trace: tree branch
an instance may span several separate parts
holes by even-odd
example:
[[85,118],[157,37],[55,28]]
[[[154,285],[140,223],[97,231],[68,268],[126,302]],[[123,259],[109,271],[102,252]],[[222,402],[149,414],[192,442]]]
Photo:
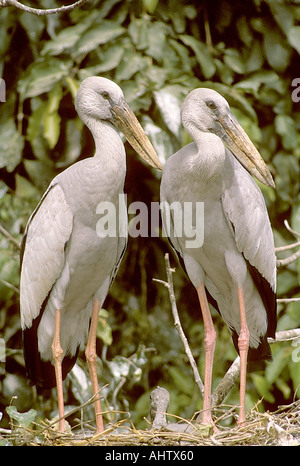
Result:
[[278,298],[277,301],[277,303],[285,303],[296,302],[300,302],[300,298]]
[[169,259],[169,255],[167,252],[165,255],[166,272],[167,274],[168,283],[158,280],[154,279],[154,280],[164,284],[168,289],[171,305],[174,322],[175,327],[178,332],[191,365],[194,375],[195,381],[198,386],[203,398],[204,386],[202,381],[195,361],[189,346],[188,341],[185,335],[181,325],[177,308],[174,290],[172,276],[174,269],[171,269]]
[[284,259],[278,260],[276,262],[277,266],[284,266],[288,265],[296,260],[300,257],[300,248],[299,250],[290,256]]
[[26,12],[41,16],[44,15],[50,15],[60,13],[62,13],[73,10],[73,9],[82,5],[88,1],[89,0],[79,0],[76,2],[70,5],[60,7],[52,9],[38,9],[30,7],[27,6],[23,4],[16,0],[0,0],[0,7],[11,6],[13,6]]
[[[168,283],[158,279],[153,280],[163,284],[168,288],[174,322],[174,324],[179,334],[193,370],[195,380],[200,390],[202,397],[203,395],[204,387],[201,379],[198,370],[182,328],[179,317],[176,303],[172,277],[173,270],[170,266],[169,257],[168,252],[165,256],[165,260]],[[213,393],[211,399],[212,407],[217,407],[223,402],[238,379],[240,371],[240,359],[238,355]],[[300,329],[293,329],[289,330],[276,332],[275,339],[268,338],[268,342],[271,344],[279,342],[291,341],[300,337]],[[289,302],[289,299],[279,299],[278,302]],[[292,298],[291,301],[300,300],[300,298]]]
[[[240,368],[240,359],[238,355],[232,364],[219,384],[213,393],[211,400],[213,408],[221,404],[229,393],[239,376]],[[300,337],[300,329],[292,329],[290,330],[276,332],[275,339],[271,338],[268,338],[268,343],[272,344],[275,343],[295,340]]]
[[300,238],[300,233],[298,232],[297,232],[291,228],[287,220],[284,220],[284,224],[287,230],[294,236],[296,237],[294,238]]
[[[296,247],[300,246],[300,233],[297,232],[290,227],[287,221],[285,219],[284,224],[286,228],[292,235],[296,237],[297,241],[289,245],[278,247],[275,248],[275,252],[280,252],[295,248]],[[300,248],[299,250],[295,252],[295,253],[288,257],[283,259],[277,259],[276,264],[278,267],[283,266],[289,265],[300,257]]]
[[20,249],[20,245],[16,239],[3,227],[0,224],[0,233],[4,236],[11,242],[19,249]]

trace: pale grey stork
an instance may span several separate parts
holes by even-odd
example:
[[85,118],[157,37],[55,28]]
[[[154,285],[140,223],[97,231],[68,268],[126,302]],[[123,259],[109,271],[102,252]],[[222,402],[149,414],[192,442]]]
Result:
[[[213,360],[216,341],[216,335],[209,307],[209,302],[218,310],[231,332],[234,344],[240,355],[240,402],[239,423],[245,422],[245,397],[247,360],[257,362],[270,359],[271,355],[267,337],[275,338],[276,320],[276,262],[273,235],[264,198],[261,191],[250,174],[268,186],[274,187],[272,176],[257,150],[230,110],[228,103],[221,95],[211,89],[199,88],[189,93],[182,106],[182,124],[194,141],[169,157],[163,170],[161,189],[162,220],[165,232],[178,255],[180,261],[197,292],[204,322],[205,365],[203,411],[202,420],[203,424],[212,423],[211,408],[211,395]],[[196,243],[190,240],[204,227],[203,241]],[[196,202],[202,203],[201,218],[196,217]],[[191,215],[184,216],[185,210],[192,205]],[[183,215],[178,215],[178,205]]]
[[[118,130],[122,132],[138,154],[154,167],[161,169],[159,160],[150,142],[127,103],[119,86],[110,80],[100,77],[89,77],[82,82],[75,98],[75,107],[80,117],[92,133],[95,144],[95,155],[74,164],[54,178],[28,222],[22,242],[21,254],[20,305],[24,344],[24,353],[28,376],[35,385],[45,388],[57,387],[60,422],[59,427],[62,432],[65,428],[63,389],[62,382],[75,363],[78,352],[86,346],[85,352],[95,398],[96,427],[98,432],[103,431],[103,424],[96,369],[96,333],[98,314],[116,274],[127,245],[127,211],[123,194],[126,166],[125,148]],[[100,231],[97,224],[100,218],[101,206],[109,206],[108,202],[114,206],[116,214],[116,230]]]

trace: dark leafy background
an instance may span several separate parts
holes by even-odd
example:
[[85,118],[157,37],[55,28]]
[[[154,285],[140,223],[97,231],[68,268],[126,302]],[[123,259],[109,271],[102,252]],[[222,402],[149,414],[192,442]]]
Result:
[[[291,83],[299,76],[300,30],[300,5],[298,1],[249,0],[245,1],[135,0],[92,0],[82,7],[65,14],[39,17],[10,7],[0,8],[0,73],[6,84],[6,102],[0,103],[0,223],[19,242],[30,214],[52,178],[63,169],[80,159],[93,154],[93,140],[74,111],[74,96],[81,80],[90,75],[105,76],[117,82],[153,142],[162,161],[190,140],[180,126],[180,104],[189,91],[197,87],[211,87],[223,95],[267,162],[275,178],[276,191],[261,186],[268,206],[277,247],[295,241],[282,224],[286,218],[295,230],[300,231],[299,161],[300,157],[299,140],[300,115],[297,101],[300,93]],[[136,427],[145,428],[149,410],[149,393],[157,384],[167,388],[171,395],[170,412],[188,418],[201,408],[201,399],[181,343],[173,324],[167,290],[152,278],[165,279],[164,252],[171,252],[165,238],[130,238],[127,253],[101,313],[98,330],[99,380],[105,396],[104,409],[129,411]],[[36,397],[26,378],[23,360],[18,298],[19,267],[17,246],[0,234],[0,332],[6,346],[6,362],[1,365],[1,409],[4,413],[2,425],[6,425],[8,417],[4,409],[12,402],[20,412],[34,408],[42,418],[49,416],[56,407],[54,391]],[[258,409],[275,409],[278,405],[291,402],[299,394],[300,366],[292,357],[293,347],[288,343],[273,344],[273,360],[264,372],[248,375],[247,408],[252,407],[263,397]],[[195,292],[178,266],[174,278],[178,308],[191,347],[202,374],[203,370],[203,327]],[[130,147],[126,144],[128,168],[126,186],[129,204],[135,200],[150,202],[159,200],[159,175],[139,161]],[[218,333],[214,372],[215,387],[236,356],[229,334],[216,312],[212,311]],[[89,398],[90,392],[84,359],[80,359],[65,384],[66,405],[78,405]],[[278,270],[278,297],[300,297],[300,259]],[[300,302],[278,305],[278,330],[297,328],[300,323]],[[63,5],[53,0],[31,1],[32,7],[53,8]],[[238,392],[235,388],[225,402],[238,404]],[[93,419],[92,408],[85,408],[84,417]],[[112,412],[106,419],[114,421],[123,416]],[[177,265],[172,255],[172,264]]]

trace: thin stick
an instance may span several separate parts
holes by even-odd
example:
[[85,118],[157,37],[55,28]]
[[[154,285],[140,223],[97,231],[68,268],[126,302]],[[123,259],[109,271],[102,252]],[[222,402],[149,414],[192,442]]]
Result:
[[291,228],[287,220],[285,220],[284,223],[285,226],[288,231],[293,234],[296,238],[300,238],[300,233],[298,232],[297,232]]
[[4,0],[0,1],[0,7],[10,6],[14,6],[17,8],[29,13],[32,13],[40,16],[43,15],[49,15],[54,14],[61,13],[72,10],[77,7],[78,7],[87,2],[87,0],[79,0],[73,4],[53,9],[38,9],[30,7],[27,6],[23,4],[16,0]]
[[277,303],[285,303],[296,302],[300,302],[300,298],[279,298],[278,300],[277,298]]
[[[284,246],[275,248],[275,252],[279,252],[284,251],[300,246],[300,240],[299,242],[300,234],[300,233],[292,229],[289,225],[287,219],[286,221],[285,219],[284,224],[286,228],[297,240],[297,242]],[[284,259],[278,260],[277,259],[276,263],[278,267],[288,265],[296,260],[300,257],[300,248],[299,250],[290,256]]]
[[298,329],[293,329],[282,331],[276,332],[275,337],[275,339],[271,338],[268,338],[268,343],[275,343],[279,342],[290,341],[296,339],[300,337],[300,328],[296,328]]
[[288,265],[293,262],[300,257],[300,248],[297,252],[290,256],[285,259],[279,260],[276,261],[277,266],[283,266]]
[[20,249],[20,245],[16,239],[2,226],[0,224],[0,233],[4,236],[11,242],[19,249]]
[[296,242],[288,245],[277,247],[275,248],[275,252],[279,252],[284,251],[295,248],[296,247],[300,246],[300,241],[298,241]]
[[168,283],[164,283],[168,289],[174,321],[174,325],[179,334],[179,335],[184,346],[185,351],[187,355],[194,374],[195,381],[199,389],[203,398],[204,390],[204,386],[202,381],[195,361],[189,346],[188,341],[185,335],[181,325],[177,308],[174,290],[173,283],[172,274],[175,270],[170,268],[169,255],[167,252],[165,255],[166,272],[167,274]]

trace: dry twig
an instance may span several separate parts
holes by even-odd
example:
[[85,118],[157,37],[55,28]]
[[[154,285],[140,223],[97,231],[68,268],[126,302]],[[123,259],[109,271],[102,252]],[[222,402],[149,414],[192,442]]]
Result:
[[195,361],[189,346],[188,341],[185,335],[181,325],[177,308],[174,289],[173,285],[172,274],[175,270],[170,267],[169,256],[166,252],[165,257],[166,270],[168,282],[167,283],[161,280],[154,279],[154,280],[164,284],[168,289],[171,305],[174,322],[175,327],[178,332],[191,365],[196,383],[199,388],[200,392],[203,398],[204,386],[202,381]]
[[46,15],[50,15],[55,14],[62,13],[73,10],[73,9],[82,5],[88,1],[89,0],[79,0],[73,4],[52,9],[38,9],[30,7],[27,6],[23,4],[16,0],[1,0],[0,3],[0,7],[11,6],[13,6],[26,12],[34,14],[39,16]]

